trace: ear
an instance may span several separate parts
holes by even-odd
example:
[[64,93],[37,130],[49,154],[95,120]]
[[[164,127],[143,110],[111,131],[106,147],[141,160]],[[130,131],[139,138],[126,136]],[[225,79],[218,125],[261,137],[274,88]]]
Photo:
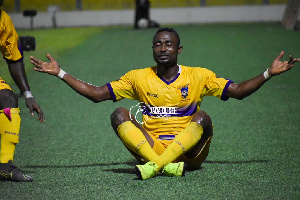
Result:
[[183,46],[179,46],[178,49],[178,54],[180,54],[182,52],[183,48]]

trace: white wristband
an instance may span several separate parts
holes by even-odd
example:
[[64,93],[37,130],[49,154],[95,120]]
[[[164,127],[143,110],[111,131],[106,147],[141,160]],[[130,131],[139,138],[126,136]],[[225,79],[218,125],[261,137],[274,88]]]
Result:
[[58,75],[57,75],[61,80],[63,78],[66,73],[64,70],[60,69],[60,71]]
[[264,78],[267,80],[271,78],[272,77],[269,73],[269,67],[263,74]]
[[31,92],[32,91],[25,91],[23,94],[23,95],[25,99],[29,98],[33,98],[33,96]]

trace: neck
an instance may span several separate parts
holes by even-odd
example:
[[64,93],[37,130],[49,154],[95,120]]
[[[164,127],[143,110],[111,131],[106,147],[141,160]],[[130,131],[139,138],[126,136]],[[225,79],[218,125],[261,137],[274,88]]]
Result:
[[179,66],[177,64],[169,67],[164,66],[166,65],[157,65],[157,75],[163,78],[167,81],[170,81],[174,79],[177,75],[179,70]]

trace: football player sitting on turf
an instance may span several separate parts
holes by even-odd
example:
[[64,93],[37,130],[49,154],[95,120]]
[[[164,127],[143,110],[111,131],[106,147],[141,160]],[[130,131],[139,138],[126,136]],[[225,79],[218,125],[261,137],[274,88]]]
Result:
[[238,84],[226,79],[217,77],[215,73],[205,68],[184,66],[177,63],[178,54],[182,52],[179,35],[173,28],[160,28],[153,37],[153,56],[157,65],[149,68],[133,70],[127,73],[118,80],[99,87],[84,82],[73,77],[62,70],[56,60],[48,53],[49,64],[31,56],[31,63],[35,65],[35,70],[57,76],[65,82],[78,93],[94,102],[100,102],[106,100],[118,101],[124,98],[135,99],[139,101],[143,110],[143,122],[142,127],[126,108],[117,108],[111,115],[112,127],[130,152],[140,163],[135,168],[137,174],[140,179],[148,179],[161,172],[168,176],[183,176],[186,169],[198,169],[207,156],[213,133],[213,128],[210,116],[200,109],[200,104],[204,96],[215,96],[224,101],[230,98],[242,99],[250,95],[258,89],[270,78],[292,68],[295,62],[300,61],[300,59],[293,59],[290,55],[290,61],[280,61],[285,52],[280,53],[265,72],[251,79]]
[[[4,80],[0,78],[0,135],[1,139],[0,162],[0,181],[9,181],[24,182],[33,181],[32,177],[24,174],[19,168],[12,164],[16,145],[19,141],[20,125],[21,120],[19,115],[20,111],[18,104],[18,98],[12,91],[9,85],[6,84]],[[0,41],[1,53],[6,61],[11,75],[16,84],[25,98],[27,107],[28,107],[32,116],[35,110],[38,114],[38,120],[42,123],[44,120],[43,113],[39,106],[35,101],[30,91],[24,68],[23,58],[22,54],[23,54],[22,48],[17,34],[10,18],[2,9],[2,5],[5,0],[0,0]]]

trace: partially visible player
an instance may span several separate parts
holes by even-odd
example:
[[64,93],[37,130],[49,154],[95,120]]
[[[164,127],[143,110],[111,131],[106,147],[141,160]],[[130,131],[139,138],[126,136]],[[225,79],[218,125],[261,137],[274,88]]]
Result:
[[[28,182],[34,180],[29,176],[24,174],[17,166],[13,165],[13,161],[16,145],[19,141],[20,127],[21,119],[19,114],[20,110],[18,104],[18,99],[9,86],[0,76],[0,135],[1,139],[0,160],[0,181],[5,181]],[[25,72],[23,60],[22,49],[18,35],[9,16],[2,10],[2,5],[5,0],[0,0],[0,46],[3,57],[6,60],[11,76],[25,98],[27,107],[29,108],[31,115],[34,115],[34,111],[38,113],[38,120],[42,123],[44,120],[43,112],[35,101],[30,91],[30,87],[29,87]]]
[[135,99],[139,101],[143,110],[143,122],[142,127],[126,108],[117,108],[111,115],[112,126],[118,136],[130,152],[141,164],[135,167],[136,173],[140,179],[147,179],[153,177],[161,171],[168,176],[183,176],[186,169],[198,169],[207,156],[213,133],[212,121],[209,115],[200,109],[201,100],[206,96],[214,96],[225,101],[229,98],[243,99],[256,91],[273,76],[278,75],[292,68],[295,62],[300,61],[300,59],[293,59],[290,55],[290,61],[280,61],[284,55],[283,51],[277,56],[265,72],[253,78],[238,84],[226,79],[217,77],[211,70],[198,67],[189,67],[177,64],[177,59],[183,48],[180,43],[180,37],[173,28],[161,28],[154,34],[152,45],[154,59],[157,65],[149,68],[133,70],[127,73],[119,79],[100,87],[89,84],[77,79],[63,71],[56,60],[48,53],[49,64],[31,56],[31,63],[37,67],[33,70],[57,76],[70,86],[75,91],[94,102],[109,100],[119,101],[124,98]]

